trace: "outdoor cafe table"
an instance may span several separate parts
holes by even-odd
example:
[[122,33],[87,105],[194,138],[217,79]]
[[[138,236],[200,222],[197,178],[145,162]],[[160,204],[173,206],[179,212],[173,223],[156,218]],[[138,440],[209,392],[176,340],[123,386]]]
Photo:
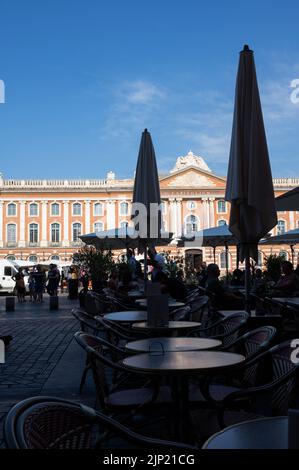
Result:
[[134,290],[136,291],[130,291],[127,293],[128,297],[129,297],[133,299],[143,298],[145,297],[145,293],[140,291]]
[[188,431],[190,427],[188,416],[188,401],[189,389],[188,378],[193,375],[207,375],[216,373],[224,370],[231,369],[238,366],[245,360],[244,356],[233,353],[221,352],[220,351],[193,351],[139,354],[130,356],[122,360],[123,366],[129,370],[137,371],[158,376],[169,376],[173,381],[173,385],[172,389],[176,392],[174,397],[178,411],[178,430],[179,434],[178,438],[181,440],[186,440]]
[[152,353],[155,352],[173,352],[184,351],[207,350],[214,349],[221,346],[222,342],[218,340],[206,338],[173,337],[172,337],[160,337],[156,338],[151,338],[128,342],[125,347],[127,352],[137,353],[148,352]]
[[168,334],[172,336],[177,336],[178,333],[181,332],[184,334],[189,330],[195,329],[200,327],[201,323],[197,322],[185,321],[169,321],[167,326],[151,326],[145,321],[133,324],[132,328],[145,331],[155,335],[163,333],[163,335]]
[[[179,308],[185,306],[185,303],[177,301],[173,299],[169,299],[169,300],[168,304],[169,308]],[[134,302],[143,307],[146,307],[147,305],[147,299],[139,299]]]
[[147,319],[147,312],[145,311],[118,311],[120,312],[115,312],[109,313],[104,315],[104,319],[121,323],[132,323],[146,321]]
[[271,418],[263,418],[242,422],[227,428],[209,438],[207,442],[204,444],[203,449],[232,449],[236,450],[249,449],[288,449],[288,417],[273,417]]

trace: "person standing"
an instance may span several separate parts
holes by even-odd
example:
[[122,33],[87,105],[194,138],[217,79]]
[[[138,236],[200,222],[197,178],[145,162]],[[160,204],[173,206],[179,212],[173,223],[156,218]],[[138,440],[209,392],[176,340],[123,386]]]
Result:
[[22,269],[20,268],[17,273],[11,278],[15,281],[16,285],[15,284],[17,294],[18,302],[22,303],[25,302],[25,298],[26,292],[25,285],[24,276],[22,272]]
[[40,303],[43,302],[43,294],[45,286],[45,274],[42,270],[41,266],[39,264],[36,268],[36,270],[32,275],[34,279],[36,297],[36,301]]
[[48,278],[47,291],[50,296],[57,296],[57,292],[60,279],[60,274],[58,269],[56,265],[52,264],[50,264],[48,274]]
[[77,270],[75,267],[71,267],[68,274],[68,282],[69,298],[70,300],[74,300],[78,298],[78,277]]

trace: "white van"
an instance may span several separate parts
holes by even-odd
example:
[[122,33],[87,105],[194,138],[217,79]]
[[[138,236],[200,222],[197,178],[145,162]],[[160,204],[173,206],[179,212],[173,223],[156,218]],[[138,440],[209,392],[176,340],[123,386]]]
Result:
[[12,262],[4,259],[5,260],[0,260],[0,293],[13,293],[15,288],[15,282],[12,278],[17,272],[16,268]]

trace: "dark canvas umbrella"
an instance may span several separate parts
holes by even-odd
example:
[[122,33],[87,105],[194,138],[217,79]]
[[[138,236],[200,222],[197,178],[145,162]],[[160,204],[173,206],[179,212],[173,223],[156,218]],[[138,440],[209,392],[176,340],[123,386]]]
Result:
[[296,188],[276,198],[275,203],[276,201],[276,207],[277,211],[295,211],[299,210],[299,187]]
[[240,255],[241,261],[246,260],[246,309],[249,309],[250,277],[250,257],[257,261],[258,255],[257,244],[277,223],[277,218],[272,177],[261,105],[255,67],[253,52],[246,45],[240,55],[239,66],[236,85],[234,114],[226,193],[225,199],[231,203],[231,207],[229,228],[240,242]]
[[[135,229],[139,230],[142,241],[139,245],[139,253],[145,253],[145,260],[144,269],[145,281],[147,278],[147,260],[146,249],[148,245],[156,245],[161,235],[161,212],[160,208],[161,202],[158,173],[154,148],[150,134],[146,128],[142,134],[140,145],[135,177],[133,194],[132,217],[135,225]],[[140,217],[136,226],[136,216]],[[139,209],[139,205],[143,206]]]
[[299,229],[296,229],[292,230],[276,236],[270,237],[260,242],[260,245],[289,245],[291,250],[292,258],[292,263],[294,260],[294,246],[299,243]]

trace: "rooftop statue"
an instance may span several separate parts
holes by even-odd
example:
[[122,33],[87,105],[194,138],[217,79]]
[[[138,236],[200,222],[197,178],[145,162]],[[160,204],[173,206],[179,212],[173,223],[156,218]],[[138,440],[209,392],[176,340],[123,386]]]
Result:
[[194,166],[198,168],[207,172],[212,172],[211,170],[205,162],[202,157],[198,156],[197,156],[190,150],[186,156],[182,156],[177,159],[175,167],[172,169],[170,173],[173,173],[184,169],[191,166]]

